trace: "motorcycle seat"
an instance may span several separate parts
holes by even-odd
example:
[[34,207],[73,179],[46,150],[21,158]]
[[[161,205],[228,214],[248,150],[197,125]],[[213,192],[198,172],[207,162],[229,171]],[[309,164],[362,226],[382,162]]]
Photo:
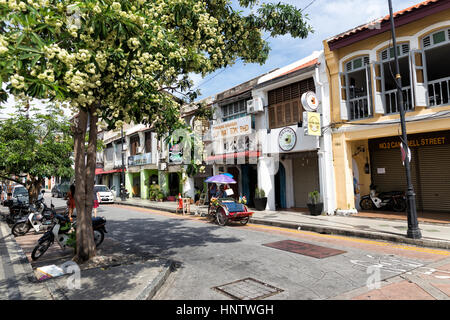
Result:
[[92,219],[92,223],[94,227],[102,224],[106,223],[106,219],[105,219],[102,217],[93,217]]
[[383,196],[390,196],[399,195],[403,195],[403,192],[401,191],[392,191],[388,192],[384,192],[380,193],[379,197],[380,195],[380,197]]

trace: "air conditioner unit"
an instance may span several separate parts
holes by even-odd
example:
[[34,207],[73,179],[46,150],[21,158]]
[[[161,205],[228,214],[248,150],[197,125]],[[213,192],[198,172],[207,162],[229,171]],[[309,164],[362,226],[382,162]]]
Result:
[[137,147],[137,153],[143,153],[144,149],[144,146],[141,146]]
[[255,99],[249,100],[247,102],[247,113],[250,114],[261,112],[263,111],[263,102],[261,98],[257,97],[253,98]]
[[127,151],[128,147],[128,145],[127,144],[123,144],[123,147],[122,147],[124,151]]

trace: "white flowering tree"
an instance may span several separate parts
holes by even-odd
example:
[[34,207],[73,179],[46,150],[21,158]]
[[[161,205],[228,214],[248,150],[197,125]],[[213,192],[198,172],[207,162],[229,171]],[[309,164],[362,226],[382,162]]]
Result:
[[[77,222],[77,260],[82,263],[95,255],[95,250],[90,219],[93,202],[93,189],[95,170],[95,154],[97,139],[97,125],[101,121],[111,129],[131,121],[148,124],[160,135],[184,125],[179,113],[180,101],[174,98],[174,94],[182,92],[186,100],[195,99],[197,93],[191,90],[192,83],[188,74],[195,73],[204,75],[232,64],[239,58],[248,63],[264,63],[269,53],[268,43],[261,38],[265,30],[273,36],[287,34],[303,38],[312,31],[301,11],[290,5],[278,4],[257,4],[258,0],[241,0],[233,5],[230,0],[139,0],[135,1],[125,0],[0,0],[0,76],[3,83],[7,83],[6,89],[0,88],[0,100],[5,100],[8,94],[43,99],[56,99],[69,103],[76,111],[72,129],[74,138]],[[243,8],[253,8],[252,12],[247,14],[234,9],[238,4]],[[89,136],[85,153],[85,134]]]

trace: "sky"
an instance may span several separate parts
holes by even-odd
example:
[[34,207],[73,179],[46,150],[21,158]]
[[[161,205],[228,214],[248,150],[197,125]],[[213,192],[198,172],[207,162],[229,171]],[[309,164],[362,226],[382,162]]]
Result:
[[[309,15],[309,22],[315,31],[305,39],[295,39],[289,36],[283,36],[267,39],[272,49],[267,60],[264,65],[254,64],[244,64],[239,61],[234,65],[217,71],[203,78],[198,75],[192,75],[194,87],[200,89],[201,93],[199,100],[222,92],[272,70],[286,66],[309,55],[314,51],[323,49],[322,41],[353,28],[389,14],[388,0],[281,0],[282,3],[287,3],[295,6],[300,9],[305,9],[303,13]],[[411,6],[420,2],[420,0],[392,0],[394,12]],[[6,109],[0,110],[0,118],[4,117],[11,109],[14,104],[14,99],[10,98],[6,105]],[[42,106],[42,102],[36,101],[32,104],[38,107]],[[262,2],[279,2],[280,0],[265,0]]]
[[[308,14],[310,23],[315,31],[305,39],[296,39],[289,36],[283,36],[267,39],[272,49],[265,65],[251,64],[244,65],[241,61],[234,65],[217,71],[207,76],[203,79],[199,76],[192,76],[196,88],[200,89],[201,93],[200,99],[215,95],[274,69],[283,67],[310,55],[314,51],[323,49],[323,40],[341,33],[389,14],[388,0],[281,0],[281,2],[293,5],[300,9],[305,9],[303,14]],[[421,2],[421,0],[392,0],[394,12],[401,10]],[[279,0],[267,0],[266,2],[278,2]]]

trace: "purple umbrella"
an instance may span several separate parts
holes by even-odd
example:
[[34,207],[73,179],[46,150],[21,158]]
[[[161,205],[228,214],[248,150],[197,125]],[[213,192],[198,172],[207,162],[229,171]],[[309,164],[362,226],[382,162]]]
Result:
[[213,176],[206,179],[205,182],[210,183],[229,184],[235,184],[236,182],[236,181],[227,175],[223,174],[221,174],[219,175]]

